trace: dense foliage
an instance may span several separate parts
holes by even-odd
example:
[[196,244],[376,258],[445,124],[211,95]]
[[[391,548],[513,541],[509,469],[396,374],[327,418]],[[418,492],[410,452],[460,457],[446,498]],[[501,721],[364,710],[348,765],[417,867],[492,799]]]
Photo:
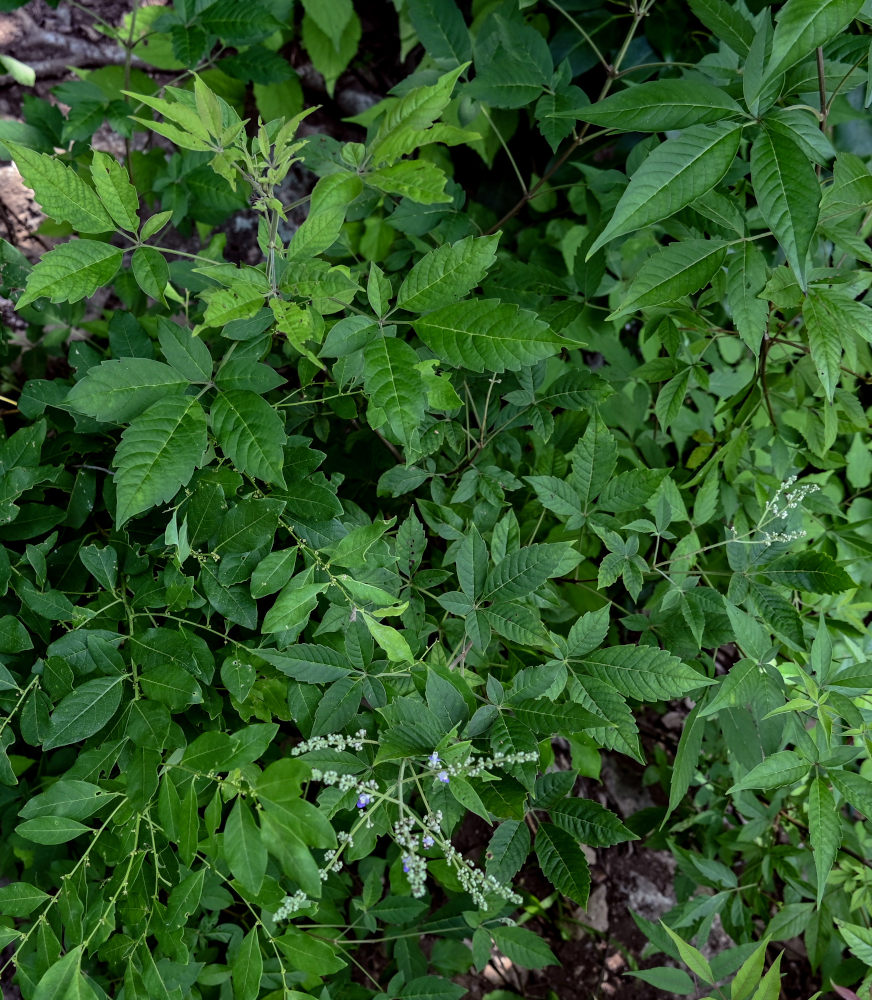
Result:
[[[114,32],[127,64],[80,71],[48,100],[25,97],[22,122],[0,122],[0,139],[62,241],[32,265],[9,243],[0,243],[0,292],[16,304],[3,344],[5,392],[16,396],[0,451],[0,877],[0,935],[24,998],[459,999],[452,977],[488,963],[493,948],[530,969],[560,960],[528,924],[530,898],[512,880],[535,864],[563,898],[585,905],[591,881],[584,851],[641,838],[674,851],[678,903],[659,926],[638,918],[662,964],[636,975],[673,994],[776,1000],[780,941],[802,938],[811,982],[867,998],[872,957],[872,804],[870,398],[872,176],[869,172],[872,6],[859,0],[756,1],[394,0],[394,7],[341,0],[177,0],[135,9]],[[295,66],[308,59],[324,80],[327,110],[344,71],[368,60],[364,29],[374,18],[408,71],[388,96],[352,119],[342,140],[316,131]],[[644,761],[665,805],[623,819],[573,792],[579,775],[596,780],[604,754]],[[674,754],[641,741],[637,721],[689,710]],[[258,261],[227,259],[228,218],[256,226]],[[470,860],[455,844],[470,814],[493,827],[486,853]],[[708,961],[700,952],[716,918],[736,944]],[[126,144],[124,161],[93,147],[106,122]]]

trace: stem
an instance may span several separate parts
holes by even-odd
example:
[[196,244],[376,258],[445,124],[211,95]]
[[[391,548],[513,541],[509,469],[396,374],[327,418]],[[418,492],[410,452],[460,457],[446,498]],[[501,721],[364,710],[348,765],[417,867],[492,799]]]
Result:
[[550,5],[564,16],[581,35],[590,46],[600,63],[607,73],[611,72],[611,67],[589,33],[576,20],[554,0],[546,0]]
[[[578,134],[566,149],[536,183],[515,204],[500,220],[487,230],[486,235],[491,235],[499,230],[509,221],[514,218],[550,179],[570,158],[579,147],[591,138],[604,134],[605,130],[589,135],[590,123],[585,123]],[[616,57],[613,65],[607,67],[607,77],[597,100],[605,99],[614,82],[618,78],[619,68],[642,20],[646,16],[650,3],[635,10],[632,24]]]
[[[823,49],[820,45],[816,50],[818,79],[820,102],[820,130],[826,134],[828,112],[829,108],[827,101],[825,67],[824,60]],[[820,166],[818,166],[818,171],[820,174]]]
[[525,197],[527,193],[527,188],[522,174],[505,138],[495,124],[487,108],[481,104],[481,110],[498,139],[509,160],[512,169],[515,174],[521,188],[522,193]]
[[771,346],[771,341],[767,333],[763,341],[763,347],[761,354],[759,371],[761,388],[765,403],[773,429],[777,429],[777,423],[771,403],[766,378],[766,366],[769,350]]

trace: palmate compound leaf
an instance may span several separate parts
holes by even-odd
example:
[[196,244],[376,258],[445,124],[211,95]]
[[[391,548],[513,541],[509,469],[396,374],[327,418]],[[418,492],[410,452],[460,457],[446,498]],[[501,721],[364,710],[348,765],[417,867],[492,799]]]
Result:
[[710,281],[723,262],[729,244],[723,240],[689,239],[672,243],[657,251],[642,264],[619,307],[611,313],[608,319],[613,319],[643,308],[661,305],[697,291]]
[[778,241],[802,288],[806,287],[805,271],[807,254],[817,225],[821,190],[814,168],[798,145],[782,134],[763,130],[755,138],[751,148],[751,173],[754,192],[762,215]]
[[454,244],[446,244],[429,253],[414,265],[400,287],[397,297],[397,305],[404,309],[415,312],[426,312],[456,302],[464,297],[477,286],[488,269],[494,263],[499,234],[484,237],[467,237]]
[[36,199],[47,215],[60,222],[69,222],[78,232],[91,233],[101,233],[114,230],[115,225],[97,195],[71,167],[67,166],[52,156],[34,151],[19,144],[4,140],[24,181],[34,192]]
[[588,674],[607,683],[622,695],[641,701],[653,701],[680,697],[714,682],[665,650],[650,646],[621,645],[603,648],[588,654],[577,663],[580,674]]
[[240,471],[253,478],[284,486],[283,467],[286,435],[283,421],[274,408],[263,398],[256,393],[244,390],[228,390],[217,395],[210,411],[212,429],[223,452]]
[[123,434],[115,456],[116,524],[120,527],[130,518],[172,498],[181,486],[185,485],[202,459],[207,445],[207,427],[205,414],[195,397],[167,397],[155,403],[133,421]]
[[106,361],[90,369],[85,377],[75,384],[66,398],[66,404],[74,410],[102,421],[128,422],[160,399],[183,393],[189,383],[187,378],[168,365],[151,359],[130,357]]
[[659,132],[686,128],[691,125],[712,123],[725,118],[742,114],[742,109],[734,99],[718,87],[699,81],[673,79],[646,82],[631,87],[588,106],[559,113],[558,117],[569,116],[616,131],[636,132],[640,131]]
[[693,126],[677,137],[666,141],[652,151],[635,172],[606,227],[587,252],[586,259],[611,240],[668,218],[713,188],[726,174],[738,150],[742,127],[741,123],[727,121]]
[[507,370],[516,371],[558,353],[563,343],[536,314],[513,305],[490,299],[472,299],[441,308],[418,319],[414,324],[415,332],[430,350],[444,363],[478,372],[502,373]]
[[17,302],[16,309],[20,309],[41,297],[45,296],[55,303],[64,302],[76,302],[93,294],[97,288],[111,281],[121,264],[123,255],[120,249],[99,241],[79,239],[62,244],[45,254],[30,273],[24,293]]

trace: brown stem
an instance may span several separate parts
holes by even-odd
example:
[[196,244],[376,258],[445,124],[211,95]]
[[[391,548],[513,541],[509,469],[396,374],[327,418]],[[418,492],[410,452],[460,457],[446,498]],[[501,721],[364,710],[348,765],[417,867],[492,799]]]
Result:
[[764,338],[760,361],[759,373],[762,392],[771,423],[774,429],[777,429],[777,423],[771,403],[766,378],[766,367],[769,350],[772,342],[767,333]]
[[826,92],[826,82],[823,49],[819,46],[816,51],[817,57],[817,69],[821,111],[820,128],[822,132],[826,132],[828,112],[828,108]]

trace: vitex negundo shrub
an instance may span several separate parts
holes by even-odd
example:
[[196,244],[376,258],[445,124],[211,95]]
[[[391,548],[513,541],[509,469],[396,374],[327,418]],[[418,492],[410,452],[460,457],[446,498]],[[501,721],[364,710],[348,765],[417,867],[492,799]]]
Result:
[[[15,396],[2,445],[0,737],[0,938],[25,998],[460,998],[451,976],[486,965],[494,949],[535,970],[559,960],[542,937],[562,919],[589,897],[587,846],[601,850],[640,837],[675,853],[677,904],[658,925],[637,917],[653,948],[680,963],[634,973],[671,993],[774,1000],[780,991],[778,941],[802,937],[811,979],[867,990],[871,950],[869,875],[872,516],[868,409],[872,176],[867,168],[870,12],[860,0],[572,2],[397,0],[377,12],[348,0],[179,1],[134,9],[114,32],[127,62],[85,72],[54,89],[59,104],[26,96],[22,122],[0,122],[0,139],[62,241],[33,264],[7,242],[0,245],[0,287],[28,332],[5,335],[6,392]],[[317,102],[325,115],[377,33],[411,72],[348,126],[349,142],[318,134],[306,119]],[[593,787],[604,754],[645,763],[666,804],[624,819],[574,792],[579,774]],[[672,701],[687,714],[678,745],[641,743],[636,717],[656,720]],[[254,217],[257,263],[228,261],[226,238]],[[124,162],[91,146],[104,120],[127,141]],[[479,856],[457,837],[471,815],[493,828]],[[708,961],[700,951],[716,917],[736,944]],[[558,892],[537,902],[518,874],[535,864]],[[287,52],[322,74],[323,98],[304,92]]]

